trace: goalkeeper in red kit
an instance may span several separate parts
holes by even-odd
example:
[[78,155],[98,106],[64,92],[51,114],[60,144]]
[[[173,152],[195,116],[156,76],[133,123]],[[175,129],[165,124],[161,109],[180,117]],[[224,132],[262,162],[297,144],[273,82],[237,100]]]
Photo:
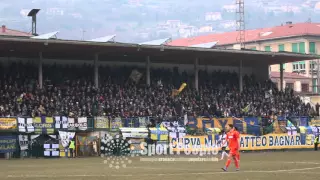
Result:
[[236,168],[236,170],[239,171],[240,169],[239,165],[239,161],[240,153],[239,155],[240,146],[239,142],[240,138],[240,134],[232,124],[229,124],[226,129],[227,129],[228,133],[227,134],[227,139],[229,147],[230,152],[229,153],[228,159],[224,168],[221,168],[225,171],[227,171],[228,168],[231,163],[231,162],[233,158]]

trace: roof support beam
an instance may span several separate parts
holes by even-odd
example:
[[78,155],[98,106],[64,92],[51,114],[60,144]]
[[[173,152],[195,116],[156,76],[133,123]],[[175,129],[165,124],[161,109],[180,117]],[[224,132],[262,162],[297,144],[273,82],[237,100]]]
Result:
[[99,67],[98,65],[99,57],[97,53],[96,53],[94,57],[94,80],[95,88],[98,89],[99,87],[99,74],[98,70],[99,72],[98,67]]
[[239,69],[239,89],[241,93],[243,90],[243,64],[242,60],[240,60]]
[[149,87],[150,86],[150,82],[151,84],[150,79],[150,56],[147,56],[146,59],[146,83]]
[[283,84],[284,86],[283,82],[284,84],[283,79],[283,63],[280,63],[280,91],[283,91]]
[[199,60],[197,57],[194,62],[194,67],[195,77],[195,81],[194,86],[196,87],[194,87],[198,92],[198,79],[199,65]]
[[39,52],[39,56],[38,71],[38,78],[39,88],[42,89],[43,89],[43,73],[42,68],[43,56],[42,52]]

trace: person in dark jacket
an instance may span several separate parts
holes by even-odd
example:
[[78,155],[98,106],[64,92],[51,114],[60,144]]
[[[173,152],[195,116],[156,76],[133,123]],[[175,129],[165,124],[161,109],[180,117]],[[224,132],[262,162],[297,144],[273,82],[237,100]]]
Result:
[[314,145],[314,150],[317,151],[318,149],[319,139],[319,135],[315,138]]

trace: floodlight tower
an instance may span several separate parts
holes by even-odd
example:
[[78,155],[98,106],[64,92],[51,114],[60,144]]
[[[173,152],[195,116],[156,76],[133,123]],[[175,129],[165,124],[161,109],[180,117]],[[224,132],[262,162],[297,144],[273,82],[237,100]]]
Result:
[[32,35],[37,36],[36,27],[37,22],[36,18],[37,14],[40,10],[41,9],[32,9],[28,14],[29,17],[32,17]]
[[244,0],[236,0],[236,30],[238,33],[237,39],[236,40],[238,44],[240,44],[241,49],[244,49],[245,47],[245,17],[244,4]]

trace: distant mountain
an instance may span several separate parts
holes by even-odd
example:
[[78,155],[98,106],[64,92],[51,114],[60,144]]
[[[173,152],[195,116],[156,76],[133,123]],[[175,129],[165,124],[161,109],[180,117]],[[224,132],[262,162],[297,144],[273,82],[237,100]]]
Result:
[[[113,34],[117,34],[116,41],[129,42],[139,42],[166,37],[171,37],[175,38],[193,36],[201,34],[235,30],[235,2],[232,0],[216,1],[208,0],[156,0],[158,1],[150,0],[33,0],[29,1],[21,0],[5,0],[0,0],[0,23],[5,25],[9,28],[30,32],[31,28],[31,19],[25,16],[31,8],[40,8],[41,10],[38,16],[38,33],[44,33],[60,30],[59,38],[76,39],[88,39]],[[320,7],[320,0],[245,0],[245,16],[246,28],[251,29],[279,25],[287,21],[300,22],[304,22],[310,19],[314,22],[320,22],[320,11],[315,8],[318,2]]]

